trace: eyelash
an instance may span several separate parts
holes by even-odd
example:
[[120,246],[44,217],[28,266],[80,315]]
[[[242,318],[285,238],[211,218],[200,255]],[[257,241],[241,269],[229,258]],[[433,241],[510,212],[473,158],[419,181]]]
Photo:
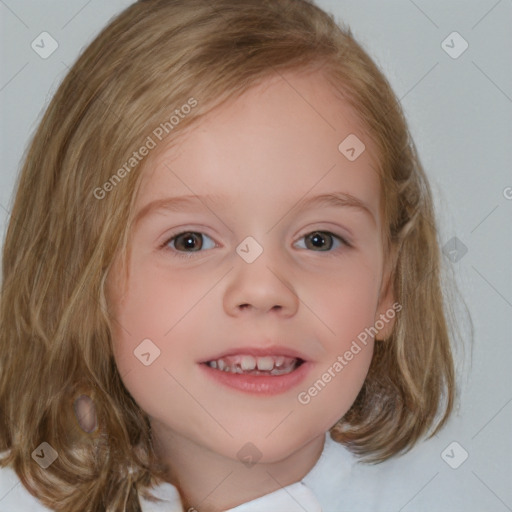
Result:
[[[174,234],[163,243],[160,247],[162,249],[173,253],[174,257],[189,259],[193,256],[194,252],[205,252],[203,251],[199,251],[189,252],[179,251],[170,247],[169,248],[169,243],[180,236],[187,233],[205,235],[204,233],[187,230]],[[352,246],[345,238],[329,231],[321,230],[313,230],[300,237],[300,240],[314,233],[320,233],[331,236],[339,241],[347,248],[351,248]],[[336,253],[344,247],[338,247],[337,249],[325,251],[312,251],[315,252],[324,252],[328,253],[328,256],[336,256]]]

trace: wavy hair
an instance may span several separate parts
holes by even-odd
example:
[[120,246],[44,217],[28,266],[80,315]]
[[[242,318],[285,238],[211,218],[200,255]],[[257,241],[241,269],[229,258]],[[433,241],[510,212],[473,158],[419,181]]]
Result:
[[[193,97],[198,105],[175,126],[165,142],[170,142],[210,111],[268,77],[282,71],[312,68],[324,74],[337,92],[355,108],[378,149],[386,247],[394,250],[392,282],[396,301],[403,305],[389,339],[375,343],[375,352],[366,381],[350,411],[331,428],[332,437],[366,460],[378,462],[409,449],[427,432],[436,432],[446,421],[454,405],[454,367],[441,281],[441,262],[431,192],[398,101],[382,72],[353,37],[351,30],[307,0],[140,0],[118,14],[82,53],[63,80],[41,120],[27,150],[18,180],[3,250],[0,331],[0,451],[6,451],[0,465],[11,465],[28,491],[53,510],[71,512],[140,511],[139,494],[151,499],[150,488],[164,480],[165,471],[154,451],[148,418],[125,388],[114,362],[105,282],[115,256],[126,252],[133,205],[148,158],[129,172],[100,200],[94,191],[109,181],[154,130]],[[82,430],[72,409],[76,398],[84,394],[93,399],[99,424],[93,432]],[[35,463],[30,454],[44,441],[58,451],[58,459],[45,470]]]

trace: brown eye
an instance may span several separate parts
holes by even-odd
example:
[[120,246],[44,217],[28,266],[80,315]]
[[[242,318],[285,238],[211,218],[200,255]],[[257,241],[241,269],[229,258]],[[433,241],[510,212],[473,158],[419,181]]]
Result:
[[328,232],[317,231],[310,234],[305,237],[306,241],[306,246],[309,248],[316,248],[322,250],[322,251],[331,249],[333,245],[333,235],[329,234]]
[[[326,231],[319,231],[315,231],[303,236],[302,239],[306,241],[303,248],[312,250],[316,252],[334,252],[344,246],[351,247],[351,245],[342,237]],[[339,244],[335,247],[333,247],[335,243]]]
[[[205,252],[200,249],[209,249],[215,247],[215,242],[205,234],[197,232],[187,231],[174,235],[168,239],[162,244],[162,248],[169,251],[172,251],[173,255],[187,258],[192,256],[192,253]],[[205,237],[208,240],[206,248],[204,242]]]
[[191,250],[193,253],[201,249],[203,244],[202,237],[200,233],[191,232],[187,232],[178,235],[173,238],[174,242],[174,245],[177,250]]

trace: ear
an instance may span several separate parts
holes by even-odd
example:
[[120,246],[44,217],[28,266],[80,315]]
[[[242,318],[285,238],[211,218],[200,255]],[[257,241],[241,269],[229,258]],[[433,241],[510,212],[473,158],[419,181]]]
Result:
[[382,341],[386,340],[391,336],[395,323],[396,312],[401,310],[403,307],[395,302],[395,295],[393,287],[397,249],[394,245],[387,256],[383,273],[383,277],[379,294],[379,299],[374,324],[378,331],[375,337],[375,341]]
[[87,433],[94,432],[98,426],[98,422],[96,413],[96,409],[93,400],[87,395],[81,395],[75,400],[74,405],[75,414],[79,424],[82,429]]

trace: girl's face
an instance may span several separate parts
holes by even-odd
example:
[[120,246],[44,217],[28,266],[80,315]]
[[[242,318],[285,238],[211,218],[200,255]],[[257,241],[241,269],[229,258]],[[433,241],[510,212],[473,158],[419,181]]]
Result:
[[[386,280],[382,242],[378,176],[375,169],[375,146],[364,134],[360,120],[348,105],[336,98],[320,74],[289,72],[247,91],[243,96],[216,109],[180,138],[175,147],[157,147],[158,155],[146,169],[135,208],[138,218],[131,233],[129,279],[122,282],[118,259],[108,280],[109,303],[115,320],[113,338],[116,363],[126,388],[149,417],[155,434],[164,446],[181,441],[217,455],[237,460],[248,454],[262,462],[279,461],[325,433],[347,412],[360,390],[368,370],[373,350],[373,338],[368,329],[380,324],[381,336],[392,329],[391,314],[382,322],[393,301],[390,293],[385,294]],[[259,367],[263,374],[229,373],[219,370],[220,360],[233,369]],[[278,364],[284,375],[270,375],[268,368]],[[340,200],[349,197],[363,206]],[[208,361],[216,361],[217,369],[207,366]],[[306,362],[287,374],[299,361]]]

